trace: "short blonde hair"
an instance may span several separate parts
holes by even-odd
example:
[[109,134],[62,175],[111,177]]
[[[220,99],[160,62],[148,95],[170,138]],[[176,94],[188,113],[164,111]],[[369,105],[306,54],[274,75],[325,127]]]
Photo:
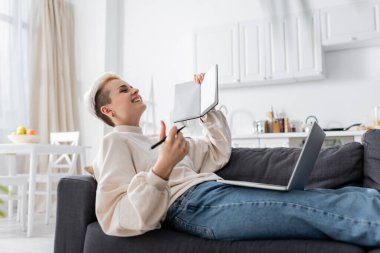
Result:
[[94,116],[99,118],[109,125],[114,127],[114,124],[111,119],[100,111],[101,106],[112,102],[109,96],[109,92],[104,92],[103,89],[104,85],[109,81],[115,79],[120,79],[120,77],[114,73],[110,72],[106,72],[96,79],[92,86],[90,86],[88,90],[85,94],[85,98],[84,99],[88,109],[90,113]]

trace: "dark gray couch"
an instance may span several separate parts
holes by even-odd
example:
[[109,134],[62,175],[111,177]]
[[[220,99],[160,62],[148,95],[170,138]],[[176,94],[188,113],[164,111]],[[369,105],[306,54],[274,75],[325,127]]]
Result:
[[[135,237],[124,238],[108,236],[103,233],[95,216],[95,198],[97,183],[89,176],[77,176],[61,179],[58,188],[58,200],[55,242],[55,253],[75,253],[84,252],[88,253],[131,252],[158,253],[174,252],[237,252],[242,253],[247,252],[270,253],[274,252],[321,253],[346,253],[363,252],[380,253],[380,249],[371,249],[328,239],[322,240],[313,240],[305,238],[275,240],[276,238],[265,240],[231,241],[215,241],[202,239],[176,231],[165,225],[160,229]],[[380,189],[380,130],[372,130],[363,135],[363,143],[353,143],[322,149],[309,181],[308,187],[338,188],[345,186],[365,186]],[[242,180],[280,184],[287,182],[301,149],[287,148],[259,149],[238,148],[233,150],[230,161],[218,174],[226,179]]]

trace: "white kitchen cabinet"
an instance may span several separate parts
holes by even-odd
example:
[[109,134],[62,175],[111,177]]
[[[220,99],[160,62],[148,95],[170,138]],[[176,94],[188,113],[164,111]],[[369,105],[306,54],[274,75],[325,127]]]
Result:
[[379,16],[379,0],[369,0],[367,1],[360,1],[353,3],[337,6],[321,9],[322,41],[323,46],[330,46],[351,43],[357,41],[362,41],[380,37]]
[[266,148],[283,147],[289,147],[289,138],[261,138],[259,142],[260,142],[260,148]]
[[240,47],[240,82],[246,82],[250,81],[253,82],[261,82],[267,79],[266,68],[266,38],[265,40],[266,33],[266,29],[267,21],[263,20],[259,20],[257,21],[250,21],[239,23]]
[[361,0],[337,6],[328,7],[318,10],[299,13],[291,13],[281,17],[280,16],[257,20],[249,21],[207,29],[195,32],[194,41],[194,51],[195,73],[203,72],[216,62],[219,66],[219,78],[220,88],[284,82],[293,82],[307,80],[319,79],[324,77],[324,50],[332,50],[380,44],[380,0]]
[[195,73],[206,72],[213,64],[218,64],[218,78],[220,84],[239,82],[239,60],[238,31],[238,24],[232,24],[196,31],[194,34],[194,55]]
[[293,50],[291,46],[291,25],[288,18],[274,18],[273,20],[265,19],[248,21],[239,23],[240,57],[240,81],[244,83],[255,84],[263,84],[273,82],[277,80],[293,80],[293,68],[292,64]]
[[[297,132],[295,133],[259,133],[248,135],[236,135],[232,136],[232,146],[236,148],[237,147],[264,148],[285,147],[295,147],[299,148],[303,146],[308,134],[304,132]],[[352,142],[361,142],[361,138],[365,131],[326,131],[326,136],[323,147],[327,147],[344,144]]]
[[232,147],[237,148],[260,148],[260,143],[258,139],[234,139],[236,140],[232,140]]
[[294,82],[298,80],[314,79],[323,77],[323,55],[321,41],[319,12],[305,12],[285,16],[247,21],[236,24],[205,29],[195,32],[194,46],[195,72],[197,73],[206,71],[210,66],[216,63],[219,65],[219,79],[220,87],[234,87],[252,85],[257,85],[286,82]]
[[293,66],[294,66],[293,73],[294,78],[298,80],[305,80],[319,78],[323,77],[324,73],[324,61],[321,40],[320,21],[319,12],[303,12],[301,13],[293,14],[291,18],[292,34],[294,39],[293,42],[294,49]]
[[276,17],[268,21],[267,30],[267,62],[266,60],[267,78],[270,80],[284,80],[293,78],[293,70],[292,57],[294,57],[294,53],[290,43],[292,43],[291,38],[292,37],[290,19],[286,17]]
[[240,81],[245,83],[258,84],[273,83],[279,81],[286,81],[307,80],[323,78],[323,56],[321,40],[319,12],[302,12],[283,17],[276,17],[271,20],[255,20],[239,23],[240,57]]

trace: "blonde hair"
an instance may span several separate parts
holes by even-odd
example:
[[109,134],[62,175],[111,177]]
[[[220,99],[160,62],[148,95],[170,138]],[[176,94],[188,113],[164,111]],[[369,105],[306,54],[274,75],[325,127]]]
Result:
[[107,115],[103,114],[100,110],[101,107],[112,102],[109,95],[109,91],[103,89],[105,85],[108,81],[115,79],[120,79],[120,77],[114,73],[110,72],[106,72],[96,79],[96,80],[86,93],[85,96],[85,101],[87,105],[89,112],[93,115],[97,117],[110,126],[114,127],[114,123],[112,121]]

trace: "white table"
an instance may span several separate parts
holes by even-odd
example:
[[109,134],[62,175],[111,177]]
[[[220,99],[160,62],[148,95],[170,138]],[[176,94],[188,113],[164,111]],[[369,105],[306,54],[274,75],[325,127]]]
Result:
[[[79,154],[81,167],[84,168],[85,164],[85,148],[87,147],[81,146],[62,145],[44,144],[0,144],[0,154],[10,154],[15,155],[22,154],[30,156],[29,171],[29,197],[28,206],[27,229],[27,236],[31,237],[33,233],[33,228],[35,196],[36,179],[38,159],[38,155],[63,154]],[[15,164],[13,162],[12,166]]]

